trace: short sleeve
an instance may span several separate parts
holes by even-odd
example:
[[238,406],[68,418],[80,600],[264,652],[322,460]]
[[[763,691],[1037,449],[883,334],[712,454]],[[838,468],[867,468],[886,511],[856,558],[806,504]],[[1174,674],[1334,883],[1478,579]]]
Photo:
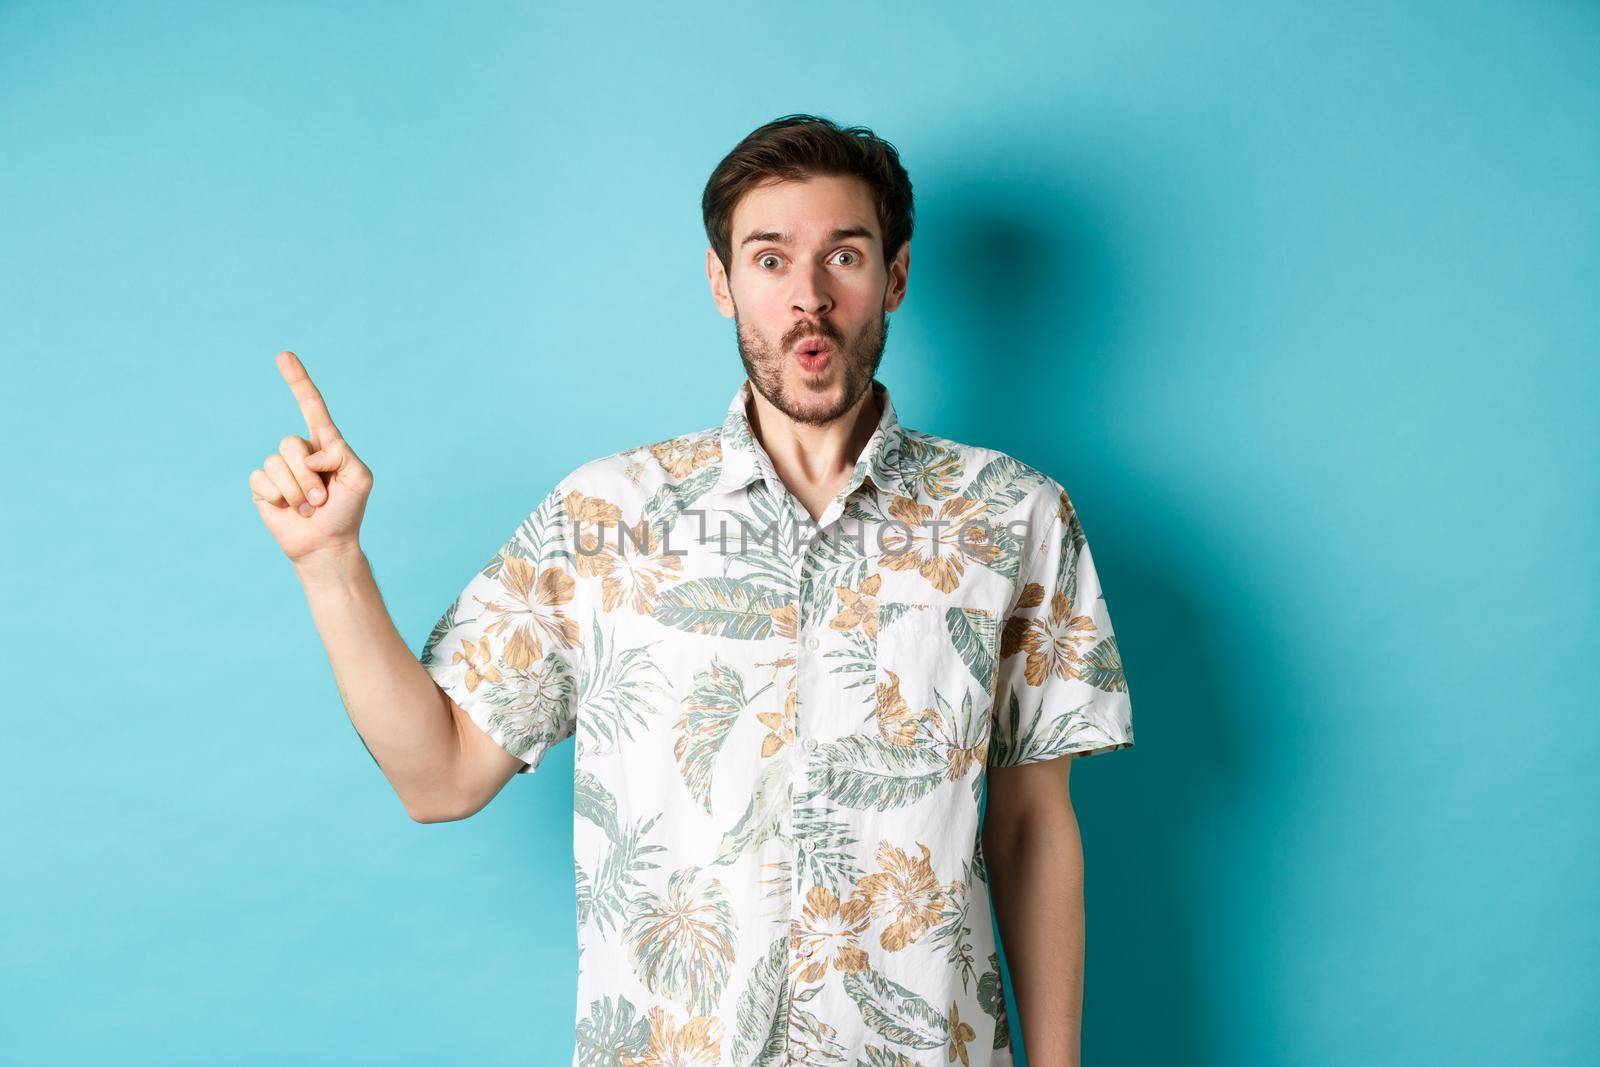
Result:
[[527,517],[436,622],[418,658],[426,671],[487,735],[525,764],[517,773],[533,772],[551,746],[575,733],[580,670],[581,621],[577,610],[579,585],[560,484]]
[[1036,511],[1024,550],[1032,549],[1032,558],[1026,558],[1015,601],[1002,629],[988,764],[994,767],[1033,763],[1065,755],[1083,757],[1130,747],[1134,742],[1129,691],[1111,622],[1085,533],[1067,493],[1052,481],[1055,493],[1040,519]]

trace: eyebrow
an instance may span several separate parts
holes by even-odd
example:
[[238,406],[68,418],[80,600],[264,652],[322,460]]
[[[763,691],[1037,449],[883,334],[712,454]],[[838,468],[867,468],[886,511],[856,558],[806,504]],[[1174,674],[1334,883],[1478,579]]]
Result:
[[[740,247],[756,242],[770,242],[787,246],[790,242],[790,235],[774,231],[757,231],[746,236],[741,242]],[[827,244],[851,237],[873,239],[876,234],[862,226],[835,228],[827,237]]]

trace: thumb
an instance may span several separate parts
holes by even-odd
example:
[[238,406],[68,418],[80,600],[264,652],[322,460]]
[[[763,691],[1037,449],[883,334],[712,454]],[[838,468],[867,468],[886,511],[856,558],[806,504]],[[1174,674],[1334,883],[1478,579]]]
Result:
[[347,453],[342,439],[336,439],[325,448],[307,455],[303,462],[309,470],[321,472],[335,472],[346,462]]

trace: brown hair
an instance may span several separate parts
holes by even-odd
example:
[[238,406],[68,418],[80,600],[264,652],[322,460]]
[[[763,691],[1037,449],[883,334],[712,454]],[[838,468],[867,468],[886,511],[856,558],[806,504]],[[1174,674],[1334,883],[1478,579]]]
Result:
[[736,203],[752,188],[770,180],[803,180],[816,175],[856,176],[867,184],[875,201],[886,261],[891,261],[913,234],[913,196],[911,183],[894,146],[863,126],[844,128],[825,118],[795,113],[771,121],[750,132],[714,169],[702,194],[702,209],[707,238],[726,270],[730,267],[732,250],[731,221]]

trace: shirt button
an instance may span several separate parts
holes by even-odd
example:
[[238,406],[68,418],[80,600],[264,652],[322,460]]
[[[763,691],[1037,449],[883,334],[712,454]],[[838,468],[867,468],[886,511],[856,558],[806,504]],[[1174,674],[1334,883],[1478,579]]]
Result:
[[811,842],[807,839],[802,839],[797,844],[798,849],[803,852],[808,852],[811,850],[812,846]]
[[815,737],[806,737],[802,743],[804,748],[808,751],[813,751],[817,748],[818,742]]
[[808,649],[815,650],[820,646],[820,640],[816,634],[808,634],[805,639],[805,644]]

